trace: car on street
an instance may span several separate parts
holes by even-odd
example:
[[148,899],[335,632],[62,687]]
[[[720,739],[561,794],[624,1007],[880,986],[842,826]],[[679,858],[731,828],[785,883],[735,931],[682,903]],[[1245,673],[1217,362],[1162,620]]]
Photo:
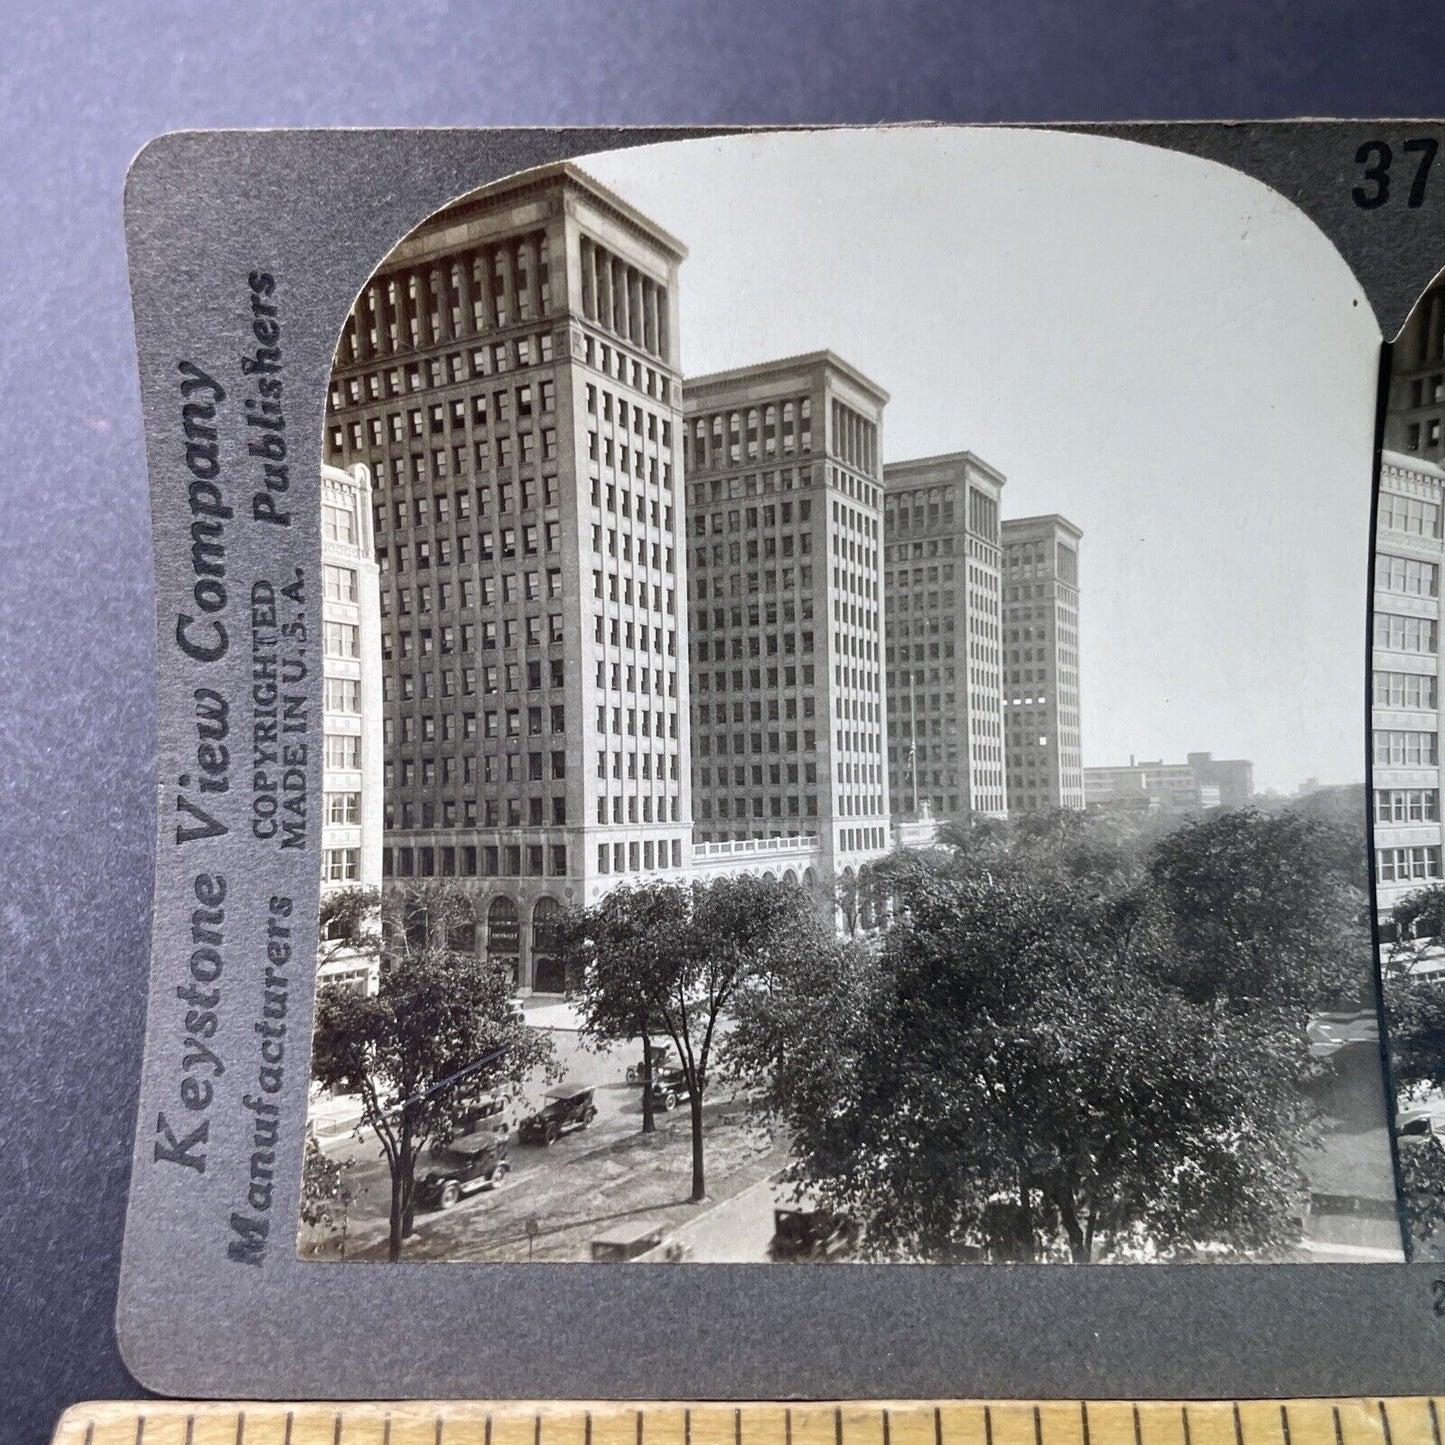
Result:
[[671,1067],[663,1070],[654,1077],[651,1091],[654,1104],[666,1111],[670,1111],[681,1102],[690,1100],[691,1094],[686,1071],[680,1067]]
[[[663,1071],[672,1066],[672,1049],[665,1045],[650,1046],[649,1053],[651,1060],[651,1073],[654,1080]],[[645,1059],[640,1059],[634,1064],[628,1066],[625,1077],[628,1084],[641,1084],[647,1071],[647,1063]]]
[[770,1248],[770,1257],[776,1261],[828,1261],[846,1257],[856,1249],[861,1233],[856,1222],[825,1209],[775,1208],[774,1213],[774,1233]]
[[614,1229],[594,1239],[591,1244],[590,1253],[593,1262],[627,1262],[659,1246],[663,1238],[663,1228],[654,1222],[640,1222],[634,1222]]
[[552,1144],[565,1132],[587,1128],[597,1116],[593,1088],[578,1089],[565,1086],[548,1090],[547,1102],[542,1109],[522,1119],[518,1127],[518,1136],[521,1143]]
[[1445,1145],[1435,1127],[1433,1116],[1427,1112],[1416,1112],[1400,1116],[1395,1130],[1397,1141],[1401,1149],[1422,1149],[1445,1152]]
[[419,1205],[446,1210],[458,1203],[463,1196],[488,1187],[495,1188],[507,1177],[510,1167],[508,1158],[509,1140],[488,1127],[472,1134],[454,1137],[444,1144],[433,1144],[425,1172],[415,1181],[416,1198]]

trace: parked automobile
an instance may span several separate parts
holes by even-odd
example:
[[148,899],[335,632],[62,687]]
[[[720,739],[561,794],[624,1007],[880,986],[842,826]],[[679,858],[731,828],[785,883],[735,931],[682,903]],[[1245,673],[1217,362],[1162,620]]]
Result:
[[456,1137],[444,1144],[434,1144],[429,1152],[430,1162],[424,1174],[415,1181],[416,1201],[423,1207],[450,1209],[465,1195],[487,1187],[495,1188],[506,1178],[510,1168],[508,1158],[509,1140],[490,1128],[475,1133]]
[[662,1227],[654,1223],[640,1223],[634,1222],[614,1229],[594,1239],[591,1244],[591,1259],[595,1262],[624,1262],[632,1260],[660,1245],[663,1237]]
[[1420,1112],[1401,1116],[1397,1122],[1396,1139],[1401,1148],[1419,1148],[1445,1152],[1445,1143],[1436,1130],[1433,1118],[1429,1113]]
[[686,1072],[682,1067],[670,1067],[654,1077],[651,1092],[654,1103],[664,1111],[670,1111],[681,1102],[690,1100],[691,1095]]
[[775,1208],[774,1213],[775,1230],[770,1246],[770,1257],[776,1261],[830,1260],[845,1257],[857,1247],[861,1232],[856,1222],[823,1209]]
[[[512,1126],[508,1114],[509,1100],[504,1096],[487,1093],[466,1102],[450,1135],[440,1146],[445,1148],[453,1141],[472,1135],[493,1134],[504,1136],[509,1134]],[[440,1147],[434,1143],[433,1149]]]
[[594,1090],[589,1088],[579,1090],[565,1086],[549,1090],[546,1096],[548,1102],[541,1110],[522,1119],[518,1128],[518,1136],[521,1142],[551,1145],[565,1132],[588,1127],[596,1117],[597,1111],[593,1102]]
[[[651,1073],[654,1081],[662,1071],[671,1067],[672,1049],[666,1045],[653,1045],[648,1050],[651,1060]],[[625,1077],[628,1084],[640,1084],[647,1072],[646,1059],[640,1059],[636,1064],[628,1066]]]

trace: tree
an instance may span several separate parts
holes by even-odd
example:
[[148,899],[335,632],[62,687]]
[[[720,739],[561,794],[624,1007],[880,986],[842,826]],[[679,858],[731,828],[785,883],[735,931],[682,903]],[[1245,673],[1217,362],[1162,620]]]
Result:
[[640,1039],[642,1050],[642,1133],[655,1132],[655,1105],[653,1097],[652,1041],[667,1030],[656,1004],[656,996],[666,985],[665,947],[686,921],[687,893],[679,887],[622,885],[590,909],[575,908],[563,916],[558,927],[559,952],[566,966],[569,995],[578,1008],[583,1036],[599,1044]]
[[756,974],[774,974],[825,926],[802,889],[769,879],[739,875],[686,885],[659,881],[618,889],[572,922],[568,933],[587,942],[580,952],[584,970],[576,991],[587,1017],[605,1033],[646,1024],[673,1041],[689,1095],[693,1202],[706,1198],[702,1103],[719,1024],[745,981]]
[[423,883],[390,892],[382,900],[382,923],[388,958],[376,996],[325,986],[318,992],[312,1074],[320,1084],[360,1095],[363,1123],[375,1131],[391,1176],[389,1259],[395,1261],[412,1226],[414,1169],[421,1147],[450,1130],[469,1093],[479,1088],[518,1087],[529,1074],[552,1061],[551,1041],[525,1026],[513,1010],[510,980],[501,967],[457,946],[474,932],[471,899],[453,883]]
[[1391,914],[1394,938],[1382,961],[1383,990],[1394,1079],[1402,1101],[1423,1088],[1445,1088],[1445,981],[1416,971],[1429,954],[1439,952],[1445,928],[1445,885],[1434,884],[1411,893],[1396,903]]
[[1228,1009],[1267,1007],[1293,1010],[1301,1028],[1308,1011],[1361,1003],[1371,978],[1371,950],[1366,899],[1360,876],[1365,845],[1363,831],[1347,839],[1336,824],[1292,811],[1269,816],[1252,809],[1220,811],[1186,824],[1154,845],[1149,872],[1175,922],[1180,970],[1175,980],[1192,998]]
[[300,1218],[302,1223],[314,1229],[334,1230],[344,1226],[352,1194],[347,1178],[352,1164],[334,1160],[323,1151],[312,1129],[308,1126],[304,1145]]
[[792,1177],[830,1208],[859,1221],[869,1253],[926,1260],[1171,1257],[1281,1251],[1298,1235],[1299,1149],[1309,1135],[1311,1111],[1302,1086],[1311,1066],[1304,1042],[1280,1031],[1273,1017],[1223,1017],[1168,983],[1172,934],[1137,896],[1103,897],[1089,884],[977,876],[918,878],[878,953],[844,946],[774,976],[771,989],[748,988],[729,1051],[764,1082],[764,1102],[794,1139]]

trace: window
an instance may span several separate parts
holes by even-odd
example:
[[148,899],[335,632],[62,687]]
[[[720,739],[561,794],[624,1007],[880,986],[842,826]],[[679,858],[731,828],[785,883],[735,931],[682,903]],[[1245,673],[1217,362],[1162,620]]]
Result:
[[352,826],[359,824],[360,818],[360,793],[353,791],[330,793],[326,794],[326,822],[331,825]]
[[1374,647],[1388,650],[1418,653],[1434,653],[1437,649],[1437,624],[1435,620],[1391,613],[1377,612],[1374,617]]
[[327,621],[324,625],[325,655],[330,657],[349,658],[359,658],[359,626],[355,624]]
[[356,602],[358,597],[357,584],[357,573],[355,569],[326,563],[324,567],[324,594],[327,601]]
[[360,768],[360,739],[358,735],[328,733],[325,737],[325,767],[329,770],[354,770]]
[[348,545],[357,545],[357,527],[354,509],[328,504],[323,504],[323,536],[325,541]]
[[1388,789],[1375,791],[1375,813],[1377,822],[1388,824],[1439,822],[1439,795],[1436,789]]
[[1410,534],[1435,538],[1440,535],[1440,505],[1415,498],[1409,498],[1388,492],[1381,492],[1379,503],[1379,523],[1381,527]]
[[1398,709],[1434,709],[1437,705],[1437,679],[1435,675],[1376,671],[1373,675],[1373,702],[1375,706]]
[[1377,880],[1383,884],[1416,881],[1436,880],[1440,878],[1441,849],[1438,845],[1379,849],[1377,855]]
[[1404,595],[1432,597],[1438,596],[1438,568],[1433,563],[1381,553],[1376,558],[1376,588]]
[[360,848],[337,848],[325,850],[323,869],[323,881],[334,883],[359,880],[360,868]]
[[324,708],[327,713],[358,713],[360,709],[360,683],[358,679],[329,677],[325,679],[325,695]]
[[1376,730],[1374,734],[1374,762],[1378,765],[1401,767],[1433,766],[1438,764],[1438,736],[1435,732]]

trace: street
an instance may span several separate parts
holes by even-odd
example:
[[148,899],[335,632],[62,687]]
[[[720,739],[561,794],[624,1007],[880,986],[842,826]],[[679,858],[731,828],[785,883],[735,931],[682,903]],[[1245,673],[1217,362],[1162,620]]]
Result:
[[[786,1162],[786,1147],[748,1117],[745,1102],[728,1084],[712,1088],[704,1105],[708,1199],[702,1204],[690,1203],[691,1155],[689,1112],[685,1106],[658,1115],[655,1135],[641,1134],[641,1087],[625,1082],[626,1069],[636,1062],[637,1046],[625,1045],[600,1054],[583,1048],[574,1029],[550,1029],[563,1077],[559,1087],[593,1088],[597,1117],[589,1128],[570,1131],[550,1146],[520,1144],[513,1127],[509,1155],[512,1174],[498,1187],[480,1189],[449,1210],[417,1211],[415,1231],[404,1247],[408,1260],[588,1260],[593,1239],[624,1223],[655,1224],[668,1236],[679,1226],[775,1175]],[[347,1183],[352,1195],[344,1231],[320,1243],[302,1241],[309,1258],[385,1259],[391,1179],[378,1145],[368,1129],[358,1139],[343,1105],[315,1110],[321,1147],[332,1160],[349,1164]],[[514,1110],[513,1121],[542,1105],[549,1082],[540,1078],[530,1082]],[[771,1238],[771,1204],[767,1205],[767,1238]]]

